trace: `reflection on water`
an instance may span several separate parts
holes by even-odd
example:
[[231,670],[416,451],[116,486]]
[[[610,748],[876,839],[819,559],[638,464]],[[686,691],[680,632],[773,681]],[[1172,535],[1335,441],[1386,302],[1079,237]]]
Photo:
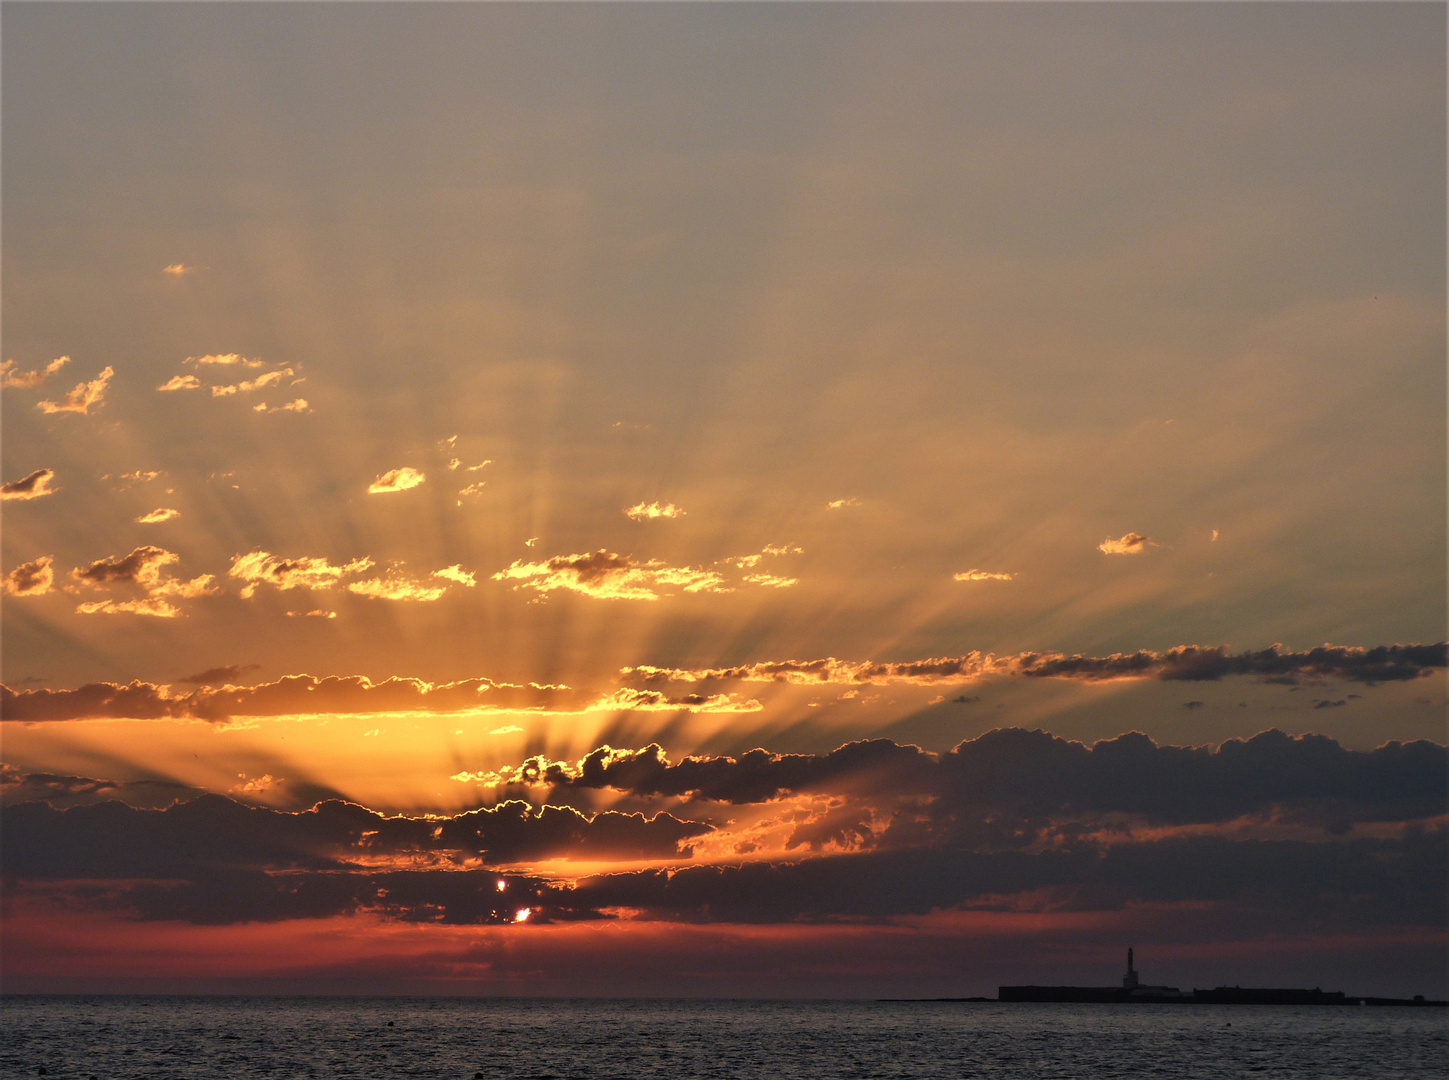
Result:
[[0,1032],[0,1073],[9,1076],[128,1078],[346,1077],[531,1078],[863,1078],[1012,1077],[1026,1078],[1195,1077],[1352,1078],[1441,1076],[1449,1056],[1449,1011],[1438,1009],[1343,1007],[1008,1005],[985,1003],[502,1000],[498,999],[376,998],[24,997],[4,998]]

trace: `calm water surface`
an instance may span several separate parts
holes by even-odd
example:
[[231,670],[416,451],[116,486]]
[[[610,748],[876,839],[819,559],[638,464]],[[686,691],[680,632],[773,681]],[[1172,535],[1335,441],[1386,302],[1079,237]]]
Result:
[[1442,1009],[1206,1006],[1181,1007],[939,1003],[148,997],[6,997],[0,1009],[0,1073],[7,1077],[46,1075],[66,1078],[411,1077],[557,1080],[619,1078],[1054,1078],[1191,1077],[1312,1078],[1444,1077],[1449,1074],[1449,1017]]

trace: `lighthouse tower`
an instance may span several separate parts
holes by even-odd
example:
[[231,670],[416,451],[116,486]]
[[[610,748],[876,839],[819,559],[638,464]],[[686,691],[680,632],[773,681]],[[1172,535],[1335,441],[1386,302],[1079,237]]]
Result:
[[1138,972],[1134,969],[1133,949],[1129,947],[1127,955],[1127,970],[1122,981],[1123,989],[1129,991],[1136,989],[1139,984]]

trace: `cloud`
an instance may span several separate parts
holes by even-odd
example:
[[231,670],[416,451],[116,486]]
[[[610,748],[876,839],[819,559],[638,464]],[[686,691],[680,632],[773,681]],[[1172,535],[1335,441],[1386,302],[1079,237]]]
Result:
[[1352,751],[1321,735],[1288,736],[1276,730],[1212,747],[1163,746],[1136,732],[1086,746],[1041,731],[996,729],[940,755],[884,739],[849,743],[827,754],[777,754],[756,748],[738,757],[688,757],[673,763],[656,743],[635,751],[601,747],[572,764],[536,757],[493,774],[493,782],[580,789],[609,789],[644,798],[698,798],[736,804],[761,803],[801,794],[842,796],[886,815],[890,823],[877,838],[880,843],[937,846],[1029,846],[1058,831],[1063,822],[1098,825],[1109,819],[1175,826],[1232,822],[1254,814],[1324,823],[1422,820],[1439,815],[1449,794],[1449,751],[1434,742],[1390,743],[1371,751]]
[[247,672],[261,669],[259,664],[249,664],[247,665],[229,665],[207,669],[201,672],[178,679],[180,683],[209,686],[224,683],[229,683]]
[[50,486],[55,474],[51,469],[41,467],[22,479],[3,484],[0,488],[0,500],[28,500],[45,496],[51,494],[56,490]]
[[75,610],[80,614],[117,614],[128,613],[168,618],[177,617],[181,612],[164,597],[191,599],[216,593],[218,589],[213,586],[214,575],[206,574],[187,580],[163,577],[162,569],[179,561],[177,554],[152,545],[144,545],[123,556],[107,557],[71,571],[69,576],[77,582],[96,588],[131,585],[140,587],[146,595],[140,599],[120,600],[107,599],[80,603]]
[[70,574],[72,579],[92,586],[105,587],[120,583],[134,583],[149,587],[160,581],[162,567],[179,562],[179,555],[149,544],[134,548],[128,555],[107,557],[95,561],[85,567],[73,569]]
[[685,515],[685,511],[671,503],[663,503],[655,502],[647,504],[641,502],[624,510],[623,513],[632,520],[638,521],[651,520],[662,518],[674,518]]
[[[117,478],[121,481],[121,490],[126,490],[138,483],[150,482],[160,476],[160,472],[154,471],[139,470],[132,472],[118,474]],[[104,474],[101,479],[106,480],[111,479],[110,474]]]
[[70,413],[88,414],[91,406],[101,404],[109,381],[114,374],[113,368],[107,365],[94,380],[77,384],[59,403],[47,400],[37,403],[37,409],[47,414]]
[[180,516],[180,511],[169,508],[159,508],[142,515],[135,520],[139,523],[144,523],[148,524],[164,522]]
[[386,493],[406,490],[416,487],[425,482],[427,476],[421,471],[405,466],[382,473],[368,488],[369,493]]
[[246,583],[241,594],[245,598],[252,596],[258,584],[270,584],[281,590],[289,590],[294,588],[327,589],[338,583],[342,577],[365,571],[374,565],[371,559],[362,557],[340,566],[333,566],[325,558],[315,557],[285,558],[262,551],[255,551],[246,555],[236,556],[227,574]]
[[1367,684],[1415,679],[1446,667],[1446,642],[1433,644],[1400,644],[1368,648],[1326,645],[1301,652],[1286,651],[1280,643],[1263,650],[1233,654],[1223,647],[1181,646],[1159,653],[1148,650],[1098,657],[1042,652],[1026,652],[1002,657],[977,651],[961,656],[902,662],[845,661],[836,659],[767,661],[724,668],[681,669],[639,665],[622,671],[645,681],[684,681],[729,680],[807,684],[961,683],[991,676],[1071,679],[1088,682],[1122,679],[1156,679],[1166,681],[1215,681],[1224,677],[1258,675],[1278,681],[1334,677]]
[[252,407],[254,412],[263,413],[289,413],[306,414],[314,411],[307,400],[303,398],[297,398],[290,402],[279,406],[269,406],[265,403],[260,403]]
[[565,589],[604,599],[657,600],[671,588],[682,588],[686,593],[726,591],[724,579],[713,571],[684,567],[671,567],[658,560],[641,561],[600,549],[592,553],[555,556],[545,561],[528,563],[519,560],[492,576],[494,580],[515,580],[542,593]]
[[286,611],[287,617],[305,617],[329,619],[334,619],[338,616],[336,612],[322,609],[314,609],[303,612],[301,611]]
[[202,384],[196,376],[191,374],[179,374],[174,376],[165,383],[156,388],[158,392],[172,392],[184,390],[193,390],[200,389]]
[[0,361],[0,388],[27,389],[37,386],[69,362],[69,356],[62,356],[53,360],[42,370],[18,371],[13,360]]
[[744,581],[751,584],[755,584],[767,587],[782,588],[798,585],[798,579],[761,573],[745,575]]
[[195,268],[181,263],[167,265],[162,269],[162,273],[169,276],[179,278],[195,272]]
[[853,497],[834,500],[827,503],[827,509],[832,510],[860,506],[861,503],[859,499]]
[[52,556],[42,556],[32,561],[21,564],[10,571],[0,583],[0,588],[7,594],[17,596],[43,595],[51,591],[54,579],[52,567],[53,560]]
[[174,618],[180,615],[179,609],[164,599],[151,596],[123,601],[107,599],[80,603],[75,610],[81,614],[122,614],[126,613],[166,618]]
[[1098,546],[1098,550],[1110,554],[1135,554],[1140,553],[1153,542],[1150,538],[1134,532],[1130,532],[1117,539],[1107,538]]
[[252,369],[264,367],[266,363],[257,359],[249,359],[234,353],[228,354],[209,354],[201,356],[187,357],[184,362],[204,366],[240,366]]
[[953,574],[953,580],[960,582],[994,581],[1013,581],[1014,575],[1010,573],[991,572],[973,568],[966,571]]
[[455,582],[468,587],[476,587],[476,578],[474,573],[462,570],[460,563],[433,572],[432,576]]
[[[685,821],[664,812],[653,817],[607,811],[590,815],[569,807],[547,806],[537,809],[517,800],[444,818],[389,817],[353,803],[329,799],[304,812],[290,812],[241,804],[221,795],[205,795],[161,810],[134,808],[117,803],[56,809],[40,801],[10,807],[2,820],[7,874],[30,880],[79,878],[202,881],[233,868],[326,872],[365,870],[387,864],[433,866],[446,871],[571,855],[594,859],[689,858],[690,840],[714,831],[707,823]],[[521,898],[516,888],[508,899],[510,918]],[[492,879],[486,891],[497,897]]]
[[759,552],[746,555],[726,557],[719,563],[733,565],[739,568],[744,569],[755,567],[767,556],[774,556],[798,554],[804,554],[803,547],[788,545],[772,545],[768,544]]
[[478,482],[459,490],[457,503],[458,507],[462,505],[462,498],[467,497],[475,497],[481,495],[487,485],[483,482]]
[[278,384],[284,379],[291,377],[295,374],[292,368],[288,367],[265,373],[252,380],[247,380],[231,385],[212,385],[211,390],[212,397],[228,396],[240,393],[248,393]]
[[363,676],[332,676],[288,675],[274,682],[245,687],[205,688],[175,694],[166,685],[137,681],[128,684],[94,683],[71,690],[16,690],[0,687],[0,712],[4,719],[31,722],[100,719],[194,719],[221,723],[236,717],[265,717],[317,714],[380,714],[406,712],[446,713],[462,711],[502,711],[577,708],[588,700],[566,686],[503,683],[481,678],[434,684],[412,678],[391,678],[377,683]]
[[465,471],[470,472],[479,471],[487,467],[492,464],[491,459],[485,459],[485,460],[476,465],[466,467]]
[[347,587],[350,592],[375,599],[427,601],[434,601],[440,598],[446,590],[446,586],[430,586],[390,571],[387,576],[351,582]]
[[756,700],[741,701],[728,694],[702,695],[693,694],[670,698],[657,690],[620,689],[588,706],[588,710],[611,710],[652,712],[657,711],[704,713],[746,713],[759,711],[764,707]]

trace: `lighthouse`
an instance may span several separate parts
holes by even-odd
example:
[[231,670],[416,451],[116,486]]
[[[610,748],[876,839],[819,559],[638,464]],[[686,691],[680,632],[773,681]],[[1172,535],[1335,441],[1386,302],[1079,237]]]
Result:
[[1130,946],[1127,952],[1127,969],[1122,981],[1123,990],[1131,991],[1137,988],[1139,984],[1138,974],[1134,967],[1133,949]]

